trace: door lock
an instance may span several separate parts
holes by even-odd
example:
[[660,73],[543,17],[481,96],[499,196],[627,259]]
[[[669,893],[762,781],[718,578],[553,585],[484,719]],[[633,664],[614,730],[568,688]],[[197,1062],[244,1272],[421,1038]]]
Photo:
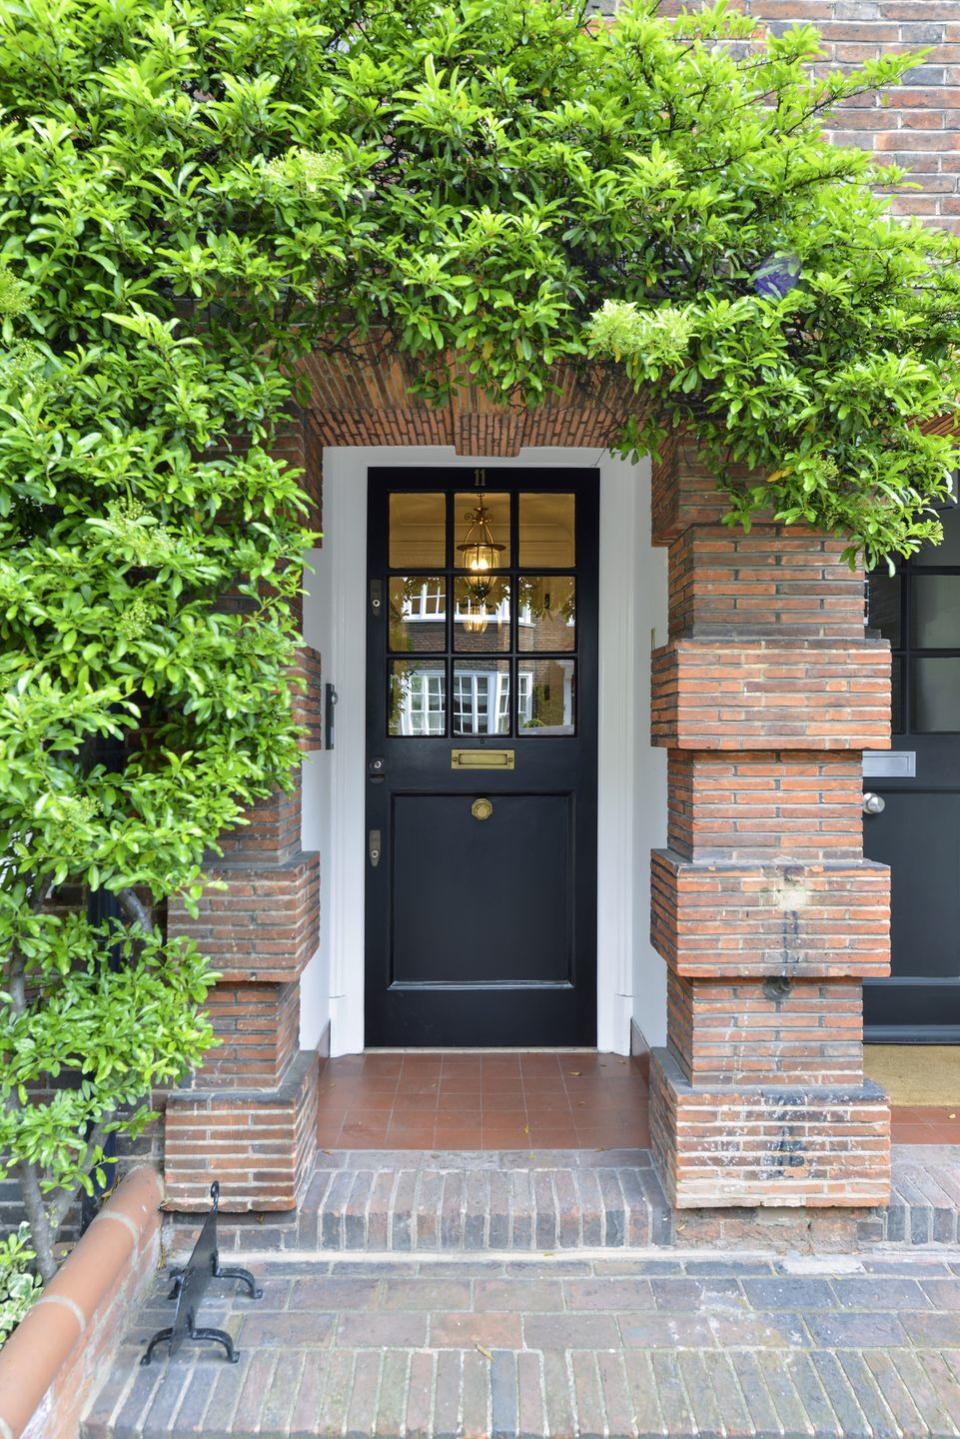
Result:
[[369,831],[368,838],[368,854],[371,866],[376,869],[380,862],[382,851],[382,846],[381,831],[373,829]]
[[872,816],[880,814],[885,810],[885,801],[883,797],[873,792],[867,792],[863,794],[862,807],[863,814]]

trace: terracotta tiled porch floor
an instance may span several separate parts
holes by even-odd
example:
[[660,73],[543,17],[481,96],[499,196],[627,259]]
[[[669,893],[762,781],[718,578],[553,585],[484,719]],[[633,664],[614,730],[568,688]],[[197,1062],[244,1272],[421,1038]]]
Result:
[[960,1145],[960,1105],[953,1107],[915,1106],[894,1106],[892,1114],[892,1141],[899,1144]]
[[[647,1068],[641,1061],[588,1051],[524,1052],[371,1052],[327,1061],[321,1077],[318,1138],[321,1148],[467,1149],[647,1147],[649,1143]],[[960,1108],[894,1107],[892,1137],[899,1144],[960,1144]]]
[[321,1148],[461,1148],[465,1149],[646,1147],[649,1143],[646,1067],[638,1061],[590,1051],[476,1052],[373,1052],[328,1060],[321,1077],[318,1138]]

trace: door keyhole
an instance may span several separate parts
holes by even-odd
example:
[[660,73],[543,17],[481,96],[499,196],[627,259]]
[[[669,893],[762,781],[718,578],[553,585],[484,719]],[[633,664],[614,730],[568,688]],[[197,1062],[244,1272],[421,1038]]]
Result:
[[491,801],[487,798],[477,798],[471,806],[471,813],[474,818],[479,821],[484,821],[490,818],[493,812],[493,806]]

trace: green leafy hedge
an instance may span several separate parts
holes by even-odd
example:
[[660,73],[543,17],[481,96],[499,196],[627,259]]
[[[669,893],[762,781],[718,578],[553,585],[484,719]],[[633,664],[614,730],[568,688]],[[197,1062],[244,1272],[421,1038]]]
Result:
[[[929,512],[959,456],[949,440],[924,436],[915,422],[956,408],[959,279],[957,241],[890,216],[873,189],[898,179],[856,150],[830,148],[820,129],[831,105],[899,78],[917,57],[886,58],[844,75],[824,69],[810,28],[768,38],[722,4],[670,22],[647,0],[631,0],[610,28],[555,0],[11,0],[0,11],[0,580],[0,1101],[0,1155],[22,1182],[42,1274],[52,1273],[55,1231],[111,1126],[138,1130],[149,1113],[150,1091],[199,1061],[211,1038],[201,1007],[210,979],[202,956],[153,927],[149,905],[180,889],[197,900],[204,853],[250,801],[286,779],[298,753],[285,675],[295,639],[289,611],[307,538],[297,475],[270,455],[304,351],[351,352],[372,343],[417,357],[421,392],[440,400],[463,374],[510,403],[537,403],[566,363],[626,370],[637,401],[622,417],[624,449],[654,447],[677,425],[701,440],[741,524],[763,508],[840,534],[871,562],[938,532]],[[125,922],[110,927],[48,903],[55,891],[116,894]],[[733,478],[744,463],[759,473],[749,485]]]

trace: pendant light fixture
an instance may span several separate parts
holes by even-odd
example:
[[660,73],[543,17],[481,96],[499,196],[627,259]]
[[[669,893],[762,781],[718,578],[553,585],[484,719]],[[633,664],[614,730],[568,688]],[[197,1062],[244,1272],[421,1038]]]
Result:
[[[490,592],[490,572],[500,567],[505,544],[495,541],[490,522],[490,515],[481,492],[476,507],[466,513],[467,528],[462,542],[456,546],[461,559],[461,565],[467,572],[467,584],[478,598],[486,599]],[[478,469],[475,473],[475,482],[477,489],[482,491],[485,484],[485,472]]]
[[486,606],[486,598],[478,599],[468,592],[465,604],[460,609],[464,630],[469,633],[482,634],[487,630],[490,616]]
[[[460,608],[465,632],[479,634],[487,630],[492,615],[487,603],[495,587],[493,572],[501,566],[505,545],[494,538],[489,511],[481,492],[474,507],[466,512],[466,528],[463,539],[457,546],[461,568],[467,571],[464,581],[465,601]],[[479,469],[474,472],[476,490],[483,492],[486,479],[485,470]]]

